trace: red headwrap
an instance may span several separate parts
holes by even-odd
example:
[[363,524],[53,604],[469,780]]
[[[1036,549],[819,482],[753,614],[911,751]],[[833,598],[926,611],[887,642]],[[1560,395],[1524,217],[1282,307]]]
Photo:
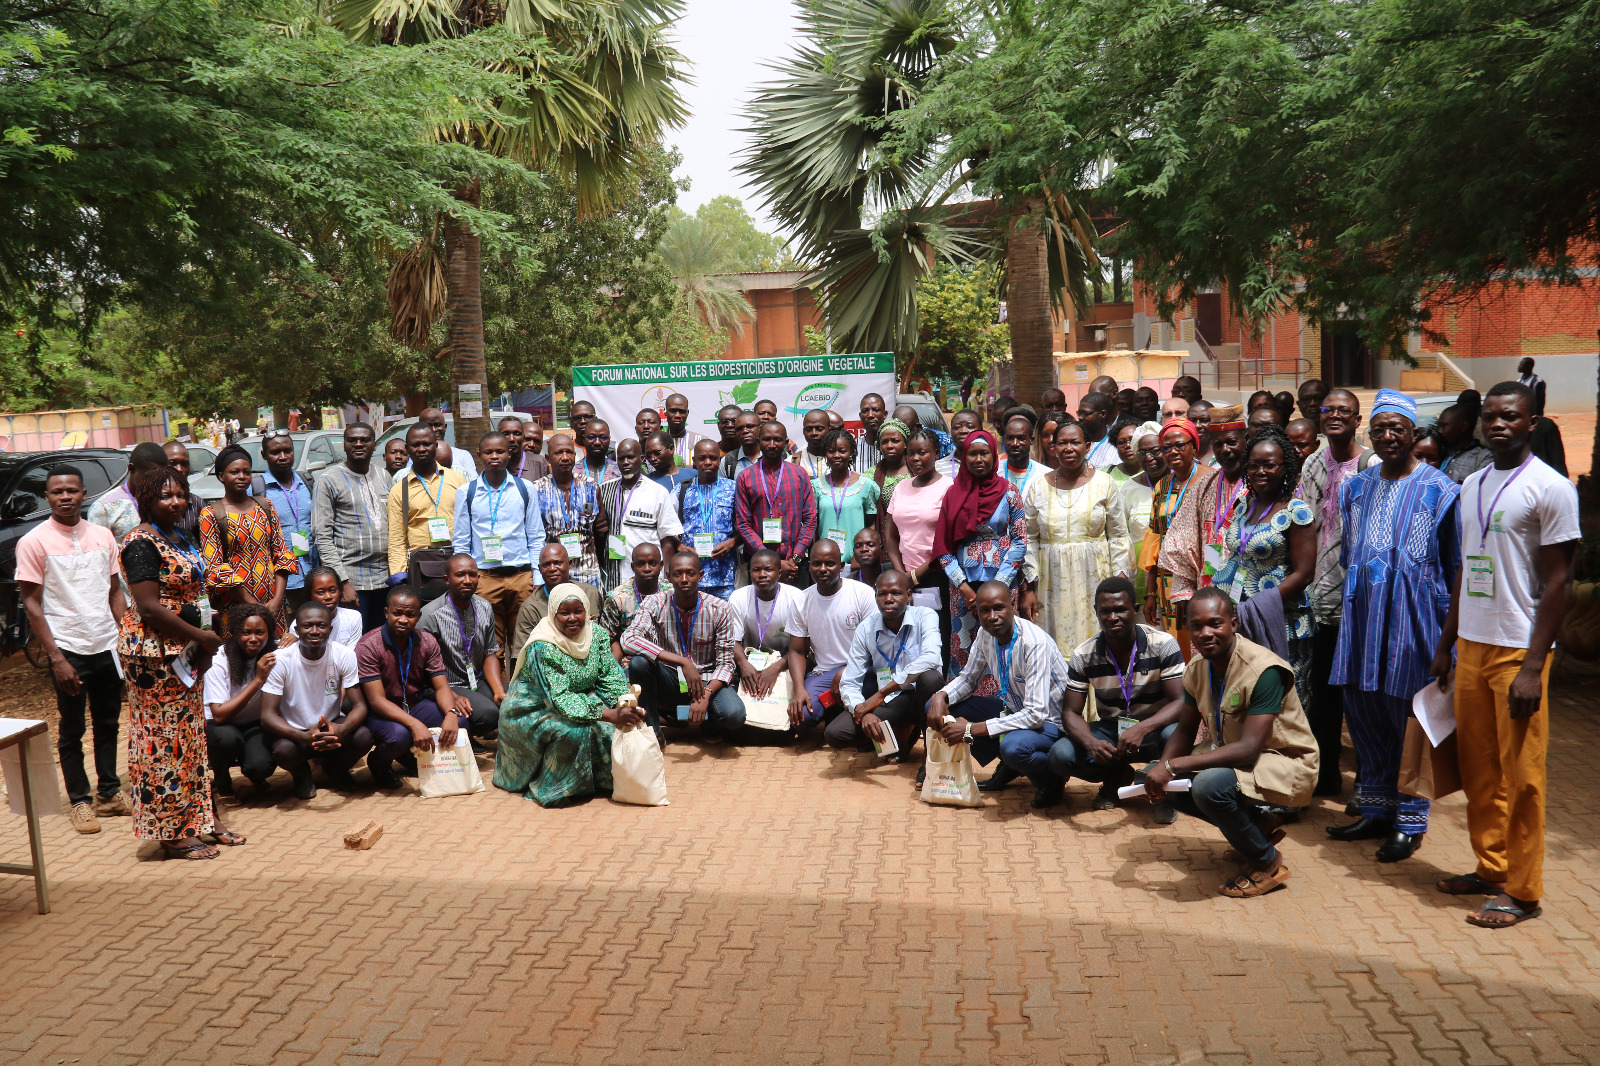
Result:
[[[1010,488],[1010,481],[999,472],[999,464],[1006,460],[994,436],[986,430],[977,430],[970,434],[962,445],[959,469],[952,487],[943,498],[934,536],[933,555],[935,559],[954,552],[956,546],[972,534],[979,524],[993,514]],[[973,444],[980,441],[988,444],[995,459],[990,475],[981,481],[972,474],[967,462],[967,452]]]
[[1158,440],[1170,429],[1178,429],[1184,433],[1198,449],[1200,445],[1200,434],[1198,428],[1193,422],[1186,418],[1179,417],[1170,420],[1161,426]]

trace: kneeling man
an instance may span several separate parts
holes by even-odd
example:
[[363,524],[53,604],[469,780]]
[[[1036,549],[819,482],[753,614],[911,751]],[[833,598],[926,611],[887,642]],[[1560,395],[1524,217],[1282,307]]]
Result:
[[925,720],[924,710],[929,698],[943,686],[939,617],[931,608],[910,605],[913,584],[908,574],[891,570],[880,575],[874,588],[879,613],[868,617],[857,626],[838,688],[845,713],[836,715],[824,729],[824,739],[833,748],[858,747],[867,740],[884,743],[887,729],[893,729],[900,753],[908,752]]
[[[1243,899],[1263,895],[1283,885],[1291,874],[1276,846],[1282,832],[1269,836],[1260,821],[1263,803],[1296,807],[1309,805],[1318,774],[1318,747],[1295,691],[1292,671],[1284,661],[1266,649],[1238,635],[1234,603],[1223,590],[1210,585],[1195,593],[1189,604],[1187,621],[1193,649],[1199,654],[1187,667],[1184,683],[1185,700],[1176,731],[1168,740],[1160,760],[1147,770],[1146,791],[1152,801],[1168,800],[1178,809],[1207,820],[1222,830],[1243,870],[1219,889],[1225,895]],[[1167,786],[1180,775],[1193,778],[1189,792],[1167,792]],[[1205,746],[1196,753],[1194,737],[1203,721],[1210,732]]]
[[[1005,766],[1030,779],[1037,789],[1032,805],[1036,808],[1050,807],[1060,800],[1063,783],[1048,767],[1049,752],[1061,735],[1061,709],[1069,669],[1052,636],[1032,623],[1015,616],[1008,584],[989,580],[976,593],[976,610],[981,628],[973,642],[966,667],[961,674],[930,698],[926,718],[949,743],[968,742],[978,764],[986,766],[998,756]],[[997,697],[973,696],[985,676],[994,675],[999,689]]]
[[296,613],[297,642],[277,651],[274,665],[262,688],[260,718],[263,731],[269,736],[273,762],[291,773],[295,797],[308,800],[316,796],[310,761],[318,758],[332,784],[344,790],[355,786],[349,768],[373,747],[374,740],[367,724],[367,707],[359,683],[355,652],[331,641],[332,612],[318,600],[306,600]]

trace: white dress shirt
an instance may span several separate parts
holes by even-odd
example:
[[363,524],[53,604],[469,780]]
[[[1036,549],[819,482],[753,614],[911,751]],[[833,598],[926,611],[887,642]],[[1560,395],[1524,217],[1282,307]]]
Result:
[[[1014,626],[1009,663],[1009,685],[999,694],[1006,706],[1006,713],[987,721],[988,733],[996,734],[1019,729],[1036,729],[1048,720],[1061,724],[1061,712],[1069,667],[1053,637],[1033,623],[1017,617]],[[942,689],[952,707],[972,695],[985,675],[993,675],[1000,681],[1000,649],[988,631],[980,627],[972,645],[966,669]]]

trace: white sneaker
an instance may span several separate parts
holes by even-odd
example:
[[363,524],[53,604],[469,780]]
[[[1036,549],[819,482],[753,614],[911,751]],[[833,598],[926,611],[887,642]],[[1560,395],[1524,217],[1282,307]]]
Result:
[[93,807],[89,802],[81,802],[72,805],[70,815],[71,824],[76,831],[83,834],[92,834],[101,832],[101,826]]

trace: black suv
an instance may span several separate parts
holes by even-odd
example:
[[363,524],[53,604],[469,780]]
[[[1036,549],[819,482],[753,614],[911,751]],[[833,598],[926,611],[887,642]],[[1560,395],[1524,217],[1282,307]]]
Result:
[[49,509],[45,499],[45,484],[49,469],[61,464],[72,464],[82,471],[88,498],[84,506],[84,514],[97,498],[122,481],[126,473],[129,453],[109,448],[84,448],[69,450],[0,455],[0,582],[13,582],[15,578],[15,549],[19,539],[49,516]]

